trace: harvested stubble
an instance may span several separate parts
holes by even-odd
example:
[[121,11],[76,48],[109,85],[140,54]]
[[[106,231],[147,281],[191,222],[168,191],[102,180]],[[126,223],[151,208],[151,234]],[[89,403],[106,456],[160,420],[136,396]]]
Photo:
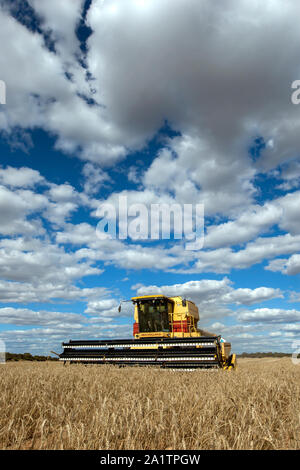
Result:
[[290,358],[278,359],[240,359],[238,370],[233,372],[219,371],[202,371],[186,372],[137,368],[118,369],[112,366],[74,365],[64,366],[60,363],[10,363],[0,366],[0,449],[214,449],[300,449],[300,366],[293,365]]

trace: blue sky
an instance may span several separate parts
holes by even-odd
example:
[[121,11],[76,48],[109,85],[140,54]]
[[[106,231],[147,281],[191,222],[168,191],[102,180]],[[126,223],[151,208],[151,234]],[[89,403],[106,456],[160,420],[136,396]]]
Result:
[[[222,335],[231,342],[234,351],[292,351],[300,337],[300,216],[300,107],[291,102],[291,83],[299,78],[299,4],[295,1],[275,0],[264,5],[257,2],[228,0],[222,7],[206,0],[165,1],[153,0],[83,0],[10,2],[2,0],[0,4],[0,79],[6,83],[6,104],[0,104],[0,339],[4,340],[8,351],[48,354],[50,350],[60,351],[61,341],[79,338],[131,337],[133,309],[126,303],[120,315],[117,308],[120,300],[138,294],[160,292],[169,295],[181,295],[194,301],[200,309],[200,326]],[[117,206],[119,196],[126,196],[129,204],[142,203],[148,209],[154,204],[204,204],[204,248],[194,251],[185,250],[185,240],[100,240],[96,233],[97,210],[104,202]]]

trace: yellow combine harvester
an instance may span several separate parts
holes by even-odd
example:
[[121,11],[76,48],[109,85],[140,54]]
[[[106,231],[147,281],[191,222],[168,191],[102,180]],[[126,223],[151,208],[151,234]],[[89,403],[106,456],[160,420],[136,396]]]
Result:
[[[224,341],[221,337],[197,328],[199,317],[198,308],[194,303],[179,296],[169,297],[159,294],[135,297],[131,299],[135,307],[134,312],[133,339],[109,340],[71,340],[67,343],[62,344],[64,350],[59,359],[64,362],[99,363],[109,363],[121,366],[131,365],[156,366],[164,368],[181,369],[214,368],[232,369],[236,367],[236,354],[230,354],[231,344]],[[121,304],[118,310],[121,311]]]

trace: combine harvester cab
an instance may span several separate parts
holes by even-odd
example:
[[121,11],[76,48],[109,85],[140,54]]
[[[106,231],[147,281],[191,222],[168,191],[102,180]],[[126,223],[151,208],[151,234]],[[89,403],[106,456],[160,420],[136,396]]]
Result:
[[78,362],[85,363],[115,364],[119,366],[154,366],[163,368],[182,369],[214,368],[231,369],[236,368],[236,355],[230,353],[231,344],[224,341],[221,337],[197,328],[199,317],[198,308],[194,303],[179,296],[173,297],[167,297],[163,295],[149,295],[147,296],[133,297],[134,310],[133,339],[107,340],[71,340],[67,343],[62,344],[64,350],[60,357],[61,361],[72,363]]

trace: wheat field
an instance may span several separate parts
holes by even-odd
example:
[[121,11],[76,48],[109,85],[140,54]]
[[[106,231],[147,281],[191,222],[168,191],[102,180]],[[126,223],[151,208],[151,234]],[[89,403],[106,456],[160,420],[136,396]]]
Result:
[[129,450],[186,449],[300,449],[300,366],[293,365],[290,358],[268,359],[241,359],[237,370],[228,372],[220,370],[176,371],[141,368],[116,368],[112,366],[104,366],[75,364],[66,366],[56,362],[11,362],[0,366],[0,449],[123,449]]

